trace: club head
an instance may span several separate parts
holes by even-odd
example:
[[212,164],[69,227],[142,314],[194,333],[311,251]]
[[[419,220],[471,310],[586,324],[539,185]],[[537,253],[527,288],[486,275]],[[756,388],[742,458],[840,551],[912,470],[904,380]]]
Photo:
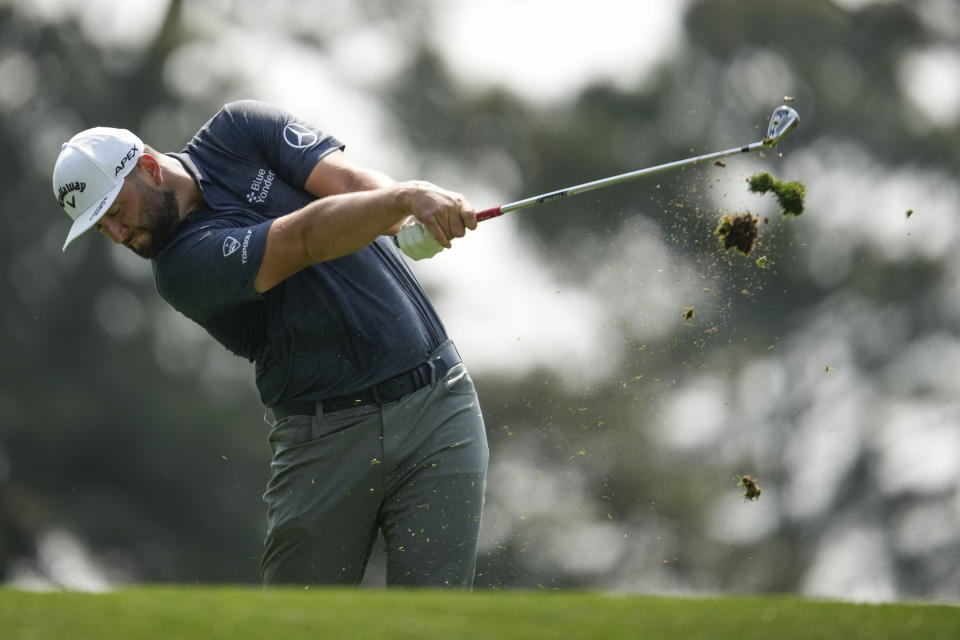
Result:
[[788,106],[784,105],[777,108],[772,115],[768,127],[767,134],[763,141],[764,146],[769,147],[775,146],[793,130],[799,123],[799,116],[796,110]]

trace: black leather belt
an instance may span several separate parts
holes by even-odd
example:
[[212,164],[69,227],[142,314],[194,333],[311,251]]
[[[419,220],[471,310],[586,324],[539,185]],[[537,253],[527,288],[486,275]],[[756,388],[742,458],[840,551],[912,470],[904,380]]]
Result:
[[462,361],[453,343],[447,343],[428,360],[416,368],[360,391],[319,401],[300,401],[280,403],[270,408],[273,412],[277,420],[293,415],[312,415],[320,411],[327,413],[349,408],[372,404],[383,404],[397,400],[441,378],[453,367]]

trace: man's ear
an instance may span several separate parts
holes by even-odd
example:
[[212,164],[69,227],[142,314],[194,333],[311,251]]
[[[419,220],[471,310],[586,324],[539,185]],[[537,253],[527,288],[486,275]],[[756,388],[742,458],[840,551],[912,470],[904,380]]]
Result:
[[156,187],[162,184],[164,179],[163,173],[159,163],[155,157],[148,153],[144,153],[139,158],[135,169],[141,179]]

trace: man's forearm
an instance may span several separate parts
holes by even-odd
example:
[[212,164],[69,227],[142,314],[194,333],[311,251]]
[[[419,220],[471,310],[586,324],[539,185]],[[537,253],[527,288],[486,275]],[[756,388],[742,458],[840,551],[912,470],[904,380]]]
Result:
[[341,257],[363,248],[404,215],[398,205],[393,186],[391,188],[328,196],[314,201],[299,210],[275,220],[269,229],[263,258],[254,285],[257,292],[264,292],[311,264]]
[[[342,152],[336,151],[326,156],[319,161],[308,178],[305,187],[311,193],[321,198],[336,195],[388,188],[396,184],[395,180],[382,172],[357,165],[351,162]],[[403,221],[401,220],[382,231],[382,235],[396,235]]]
[[274,225],[294,225],[296,234],[311,262],[321,262],[344,256],[364,248],[379,236],[387,233],[409,215],[402,186],[394,185],[328,196],[312,202],[296,212],[277,220]]
[[328,196],[314,201],[297,211],[276,219],[269,229],[263,261],[255,281],[255,287],[258,292],[266,291],[308,265],[338,258],[362,249],[412,214],[443,246],[449,249],[451,239],[464,236],[467,228],[476,228],[475,211],[462,196],[425,182],[410,181],[383,188]]

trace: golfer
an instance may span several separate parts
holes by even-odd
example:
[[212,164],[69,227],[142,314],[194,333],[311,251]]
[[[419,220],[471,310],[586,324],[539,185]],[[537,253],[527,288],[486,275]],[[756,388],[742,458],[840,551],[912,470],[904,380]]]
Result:
[[158,154],[128,130],[99,127],[83,131],[64,144],[53,171],[54,196],[74,221],[63,249],[91,228],[151,260],[157,289],[166,302],[200,325],[230,351],[253,362],[260,399],[267,408],[272,474],[266,489],[267,529],[260,575],[266,584],[358,584],[379,530],[387,543],[387,585],[471,588],[488,458],[484,425],[474,385],[437,314],[391,237],[412,220],[426,228],[429,243],[446,247],[476,225],[475,209],[461,196],[425,182],[395,182],[382,174],[351,163],[338,140],[281,108],[252,100],[227,104],[177,153]]

